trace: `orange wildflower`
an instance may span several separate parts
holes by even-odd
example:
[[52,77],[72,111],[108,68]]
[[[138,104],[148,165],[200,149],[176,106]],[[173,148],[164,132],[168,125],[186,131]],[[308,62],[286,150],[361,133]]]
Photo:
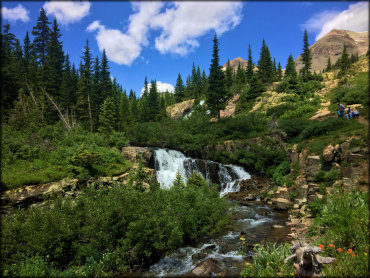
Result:
[[353,256],[351,257],[355,257],[355,253],[350,254]]
[[340,253],[343,252],[343,249],[339,248],[336,250]]
[[348,254],[352,254],[353,252],[353,250],[352,249],[348,249],[347,252]]
[[320,244],[319,246],[323,252],[325,249],[324,245]]
[[336,247],[335,246],[334,244],[330,243],[328,246],[332,248]]

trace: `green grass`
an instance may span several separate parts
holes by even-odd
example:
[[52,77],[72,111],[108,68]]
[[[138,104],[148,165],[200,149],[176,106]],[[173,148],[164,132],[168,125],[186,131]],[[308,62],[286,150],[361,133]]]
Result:
[[128,143],[123,133],[114,133],[108,136],[96,133],[91,133],[78,128],[69,132],[65,131],[59,124],[52,126],[41,126],[37,131],[29,129],[18,130],[6,125],[3,126],[3,131],[2,158],[1,162],[2,170],[2,189],[4,190],[16,188],[23,185],[28,185],[45,183],[60,180],[66,177],[76,176],[73,170],[72,159],[82,145],[86,146],[87,150],[97,153],[101,159],[94,167],[94,172],[91,176],[107,176],[119,174],[126,171],[131,167],[131,163],[123,158],[120,149]]

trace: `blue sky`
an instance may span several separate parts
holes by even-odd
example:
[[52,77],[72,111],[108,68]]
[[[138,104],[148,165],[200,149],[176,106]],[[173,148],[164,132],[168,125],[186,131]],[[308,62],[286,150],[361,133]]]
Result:
[[219,34],[220,54],[220,63],[224,64],[227,60],[238,57],[247,58],[248,44],[251,44],[253,60],[257,63],[263,37],[269,48],[272,56],[285,67],[289,53],[295,58],[299,56],[302,50],[303,31],[307,27],[310,45],[334,28],[358,31],[368,31],[368,2],[309,2],[303,1],[291,2],[287,1],[255,2],[160,2],[96,2],[70,2],[2,1],[2,24],[9,22],[12,31],[22,43],[27,30],[31,33],[42,6],[46,10],[50,21],[57,17],[62,34],[63,49],[70,54],[70,60],[78,66],[84,45],[88,38],[93,57],[101,57],[103,47],[106,51],[110,62],[110,72],[127,91],[132,89],[140,96],[145,76],[150,80],[158,80],[160,88],[170,88],[175,85],[178,73],[182,75],[184,81],[191,70],[193,61],[208,73],[211,59],[213,35],[215,31]]

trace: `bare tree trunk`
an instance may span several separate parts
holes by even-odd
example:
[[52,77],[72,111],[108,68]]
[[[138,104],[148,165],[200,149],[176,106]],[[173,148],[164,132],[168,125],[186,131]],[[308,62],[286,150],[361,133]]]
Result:
[[69,123],[68,119],[66,119],[60,110],[58,106],[54,101],[51,96],[47,93],[45,89],[44,90],[44,91],[47,97],[53,105],[58,112],[60,117],[60,118],[64,124],[67,129],[70,130],[71,130],[71,127]]
[[90,127],[90,131],[93,132],[93,128],[92,115],[91,110],[90,99],[90,95],[88,92],[88,105],[89,113]]

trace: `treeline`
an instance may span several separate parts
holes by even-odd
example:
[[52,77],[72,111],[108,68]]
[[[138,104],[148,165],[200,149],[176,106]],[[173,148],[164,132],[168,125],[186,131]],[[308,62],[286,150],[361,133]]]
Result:
[[108,60],[104,49],[101,57],[93,59],[87,39],[79,65],[71,64],[68,53],[64,52],[61,38],[61,33],[56,18],[51,25],[44,9],[41,9],[37,22],[31,33],[33,41],[27,31],[22,45],[17,37],[11,33],[9,23],[3,26],[1,55],[2,93],[1,109],[2,121],[18,128],[28,127],[33,124],[53,124],[61,119],[67,130],[75,127],[77,123],[86,129],[92,131],[109,132],[113,130],[123,131],[127,125],[141,121],[156,121],[166,117],[165,107],[174,103],[174,96],[168,92],[159,94],[157,90],[156,81],[152,81],[150,87],[145,77],[145,89],[142,97],[138,99],[131,89],[128,95],[110,74]]

